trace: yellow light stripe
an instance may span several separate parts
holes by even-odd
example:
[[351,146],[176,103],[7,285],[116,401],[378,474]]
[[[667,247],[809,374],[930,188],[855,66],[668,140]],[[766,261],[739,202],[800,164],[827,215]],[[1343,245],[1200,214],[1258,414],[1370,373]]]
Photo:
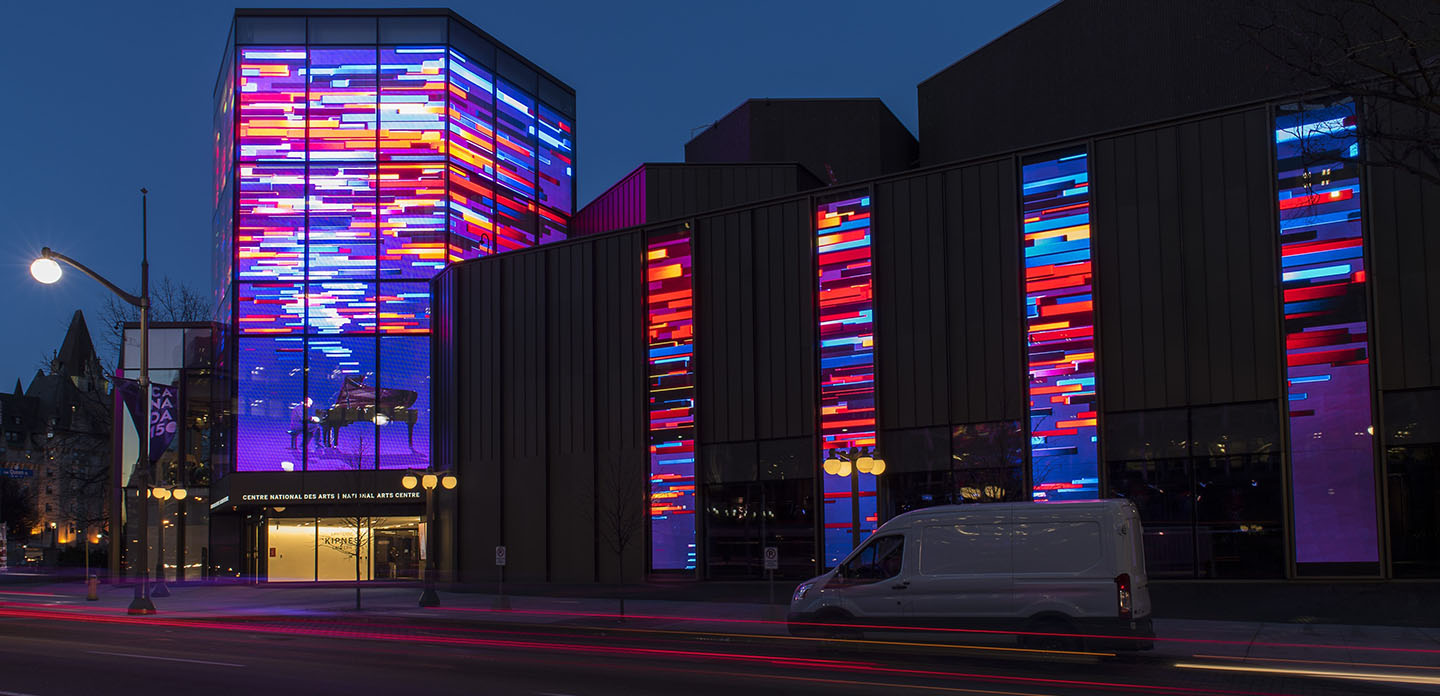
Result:
[[1274,658],[1195,654],[1195,658],[1230,660],[1246,662],[1263,662],[1334,665],[1357,667],[1393,668],[1407,669],[1440,670],[1440,666],[1432,666],[1380,663],[1338,661],[1334,660],[1310,660],[1291,658]]
[[1394,683],[1440,685],[1440,677],[1415,675],[1317,670],[1293,669],[1274,667],[1252,667],[1193,663],[1175,663],[1175,667],[1180,668],[1251,673],[1278,674],[1359,681],[1372,681]]

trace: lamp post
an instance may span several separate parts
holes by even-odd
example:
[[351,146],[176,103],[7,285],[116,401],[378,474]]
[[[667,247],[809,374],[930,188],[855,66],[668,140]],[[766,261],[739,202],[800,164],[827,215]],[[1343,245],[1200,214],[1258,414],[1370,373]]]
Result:
[[851,478],[852,534],[852,546],[858,546],[860,542],[860,489],[859,484],[860,474],[869,474],[877,477],[886,470],[886,462],[874,454],[874,448],[864,447],[856,447],[847,449],[838,448],[829,451],[827,458],[822,462],[825,473]]
[[[141,328],[141,361],[139,382],[145,403],[145,421],[138,445],[138,465],[135,473],[137,490],[147,490],[149,478],[149,447],[151,398],[149,375],[149,320],[150,298],[148,288],[148,259],[147,190],[142,187],[142,238],[141,289],[139,297],[128,293],[84,265],[47,247],[42,249],[39,257],[32,262],[30,271],[34,279],[44,284],[54,284],[62,275],[61,262],[67,264],[98,282],[129,304],[139,308]],[[148,526],[148,502],[141,497],[139,516],[142,543],[139,544],[134,597],[127,610],[130,615],[153,615],[156,610],[150,598],[148,576],[148,544],[143,542]]]
[[155,567],[155,581],[150,593],[152,597],[166,597],[170,596],[165,580],[163,564],[164,556],[164,503],[172,497],[178,501],[185,499],[188,494],[187,490],[182,487],[174,487],[156,486],[149,491],[150,495],[156,499],[157,514],[158,518],[157,527],[157,559]]
[[420,474],[408,473],[402,477],[402,486],[408,490],[413,490],[418,485],[426,491],[426,514],[425,561],[422,565],[424,588],[418,604],[422,607],[434,607],[440,604],[435,587],[435,557],[433,540],[435,536],[434,521],[433,495],[437,486],[450,490],[458,485],[458,478],[452,474],[441,475],[431,472]]

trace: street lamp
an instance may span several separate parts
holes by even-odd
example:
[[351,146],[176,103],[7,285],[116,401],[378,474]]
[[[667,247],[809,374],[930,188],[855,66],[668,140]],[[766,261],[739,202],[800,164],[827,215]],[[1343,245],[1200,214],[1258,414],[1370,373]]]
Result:
[[[145,431],[139,439],[138,447],[137,488],[143,490],[148,489],[149,471],[149,426],[151,403],[149,372],[149,320],[150,298],[148,287],[148,257],[147,190],[142,187],[142,233],[141,290],[138,296],[128,293],[84,265],[47,247],[42,249],[39,257],[30,264],[30,272],[37,281],[47,285],[57,282],[62,275],[60,263],[65,263],[100,283],[127,303],[139,308],[141,328],[141,361],[139,382],[145,401]],[[128,614],[143,615],[154,614],[156,610],[150,598],[148,570],[148,545],[140,542],[136,567],[137,581],[133,599],[128,608]],[[142,540],[148,525],[148,503],[142,498],[140,502],[139,523]]]
[[868,474],[878,476],[886,470],[886,463],[882,458],[875,456],[873,448],[856,447],[847,449],[838,448],[829,451],[827,457],[823,462],[822,467],[827,474],[851,478],[852,530],[852,544],[856,546],[860,543],[860,489],[859,484],[860,474]]
[[440,474],[426,472],[420,475],[408,473],[402,477],[401,483],[405,489],[412,490],[419,486],[426,490],[426,518],[425,563],[421,565],[424,578],[424,589],[418,604],[422,607],[432,607],[439,606],[439,599],[435,587],[435,557],[433,540],[435,536],[434,522],[433,493],[438,486],[450,491],[458,485],[458,478],[452,474]]
[[152,597],[168,597],[170,594],[166,585],[163,565],[164,555],[164,502],[172,497],[177,501],[184,500],[188,494],[187,490],[182,487],[172,487],[156,486],[150,490],[150,495],[157,500],[158,529],[157,536],[157,560],[155,568],[155,581],[150,593]]

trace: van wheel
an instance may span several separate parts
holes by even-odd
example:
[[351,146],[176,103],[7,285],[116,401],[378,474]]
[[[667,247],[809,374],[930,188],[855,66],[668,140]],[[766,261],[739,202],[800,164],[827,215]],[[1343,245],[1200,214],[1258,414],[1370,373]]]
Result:
[[1027,624],[1022,635],[1017,636],[1019,647],[1035,650],[1053,650],[1078,651],[1083,649],[1084,643],[1082,638],[1071,635],[1060,635],[1077,633],[1072,623],[1060,617],[1048,617],[1034,620]]

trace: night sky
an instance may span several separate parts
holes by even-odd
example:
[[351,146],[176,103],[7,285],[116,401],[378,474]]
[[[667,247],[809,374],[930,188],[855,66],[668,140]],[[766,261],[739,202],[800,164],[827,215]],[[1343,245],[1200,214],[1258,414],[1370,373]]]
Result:
[[[74,272],[49,287],[30,279],[27,266],[44,245],[83,261],[127,290],[139,291],[140,187],[150,189],[150,251],[152,284],[167,276],[211,294],[211,99],[233,6],[197,0],[133,2],[7,2],[0,26],[0,290],[9,315],[0,327],[0,388],[9,392],[18,376],[27,384],[41,361],[59,346],[73,310],[83,309],[102,352],[101,308],[107,290]],[[578,201],[589,201],[643,161],[682,161],[684,142],[749,97],[881,97],[913,133],[918,130],[915,85],[1052,4],[1051,0],[896,2],[733,0],[722,2],[487,2],[455,0],[448,6],[577,90]],[[295,7],[434,7],[444,2],[301,2]]]

